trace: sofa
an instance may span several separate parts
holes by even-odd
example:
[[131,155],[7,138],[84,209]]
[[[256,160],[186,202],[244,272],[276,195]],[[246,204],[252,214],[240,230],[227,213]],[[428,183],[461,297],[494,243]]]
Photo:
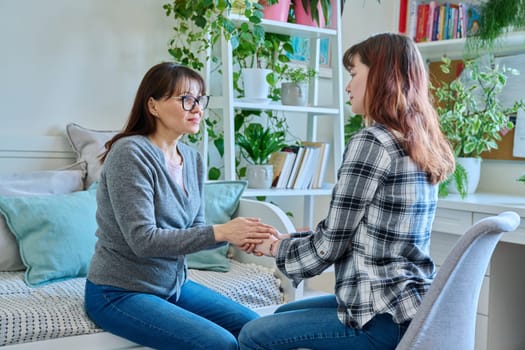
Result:
[[[102,331],[86,317],[83,306],[83,292],[88,264],[94,249],[96,224],[95,218],[96,204],[95,196],[100,167],[96,156],[114,132],[87,129],[76,124],[68,124],[63,135],[55,136],[19,138],[19,144],[9,139],[0,142],[0,345],[8,349],[115,349],[142,348],[136,344]],[[273,259],[248,255],[232,246],[228,245],[188,255],[189,278],[205,285],[263,314],[273,311],[278,305],[302,297],[302,288],[293,288],[289,280],[275,268]],[[242,198],[245,183],[241,181],[213,181],[205,184],[206,220],[210,223],[222,223],[236,216],[256,216],[283,232],[290,232],[295,229],[287,216],[277,207],[269,203]],[[62,164],[57,168],[57,157]]]

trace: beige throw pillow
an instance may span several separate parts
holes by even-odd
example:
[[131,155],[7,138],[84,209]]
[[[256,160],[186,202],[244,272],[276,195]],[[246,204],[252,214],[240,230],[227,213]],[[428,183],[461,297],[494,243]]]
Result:
[[105,143],[111,139],[118,131],[108,131],[88,129],[74,123],[71,123],[66,126],[66,133],[70,143],[77,155],[77,161],[85,161],[87,164],[87,175],[84,188],[88,188],[93,182],[97,181],[100,176],[102,166],[99,159],[100,155],[103,153]]

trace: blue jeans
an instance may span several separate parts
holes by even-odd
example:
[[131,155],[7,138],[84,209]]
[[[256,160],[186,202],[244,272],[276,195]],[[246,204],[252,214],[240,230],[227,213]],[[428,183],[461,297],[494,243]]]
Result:
[[96,284],[86,281],[85,296],[85,306],[88,316],[102,329],[142,345],[157,349],[233,349],[238,349],[237,337],[241,329],[246,323],[259,317],[257,313],[204,286],[188,280],[183,286],[179,295],[166,299],[150,294],[135,292],[110,286]]
[[348,349],[366,350],[371,349],[378,350],[395,349],[410,322],[399,324],[394,323],[391,316],[387,314],[381,314],[376,316],[361,329],[356,329],[343,325],[337,317],[337,303],[335,295],[331,295],[301,300],[284,305],[278,308],[274,314],[263,317],[250,322],[244,326],[239,337],[240,350],[260,350],[264,349],[273,350],[304,348],[319,350]]

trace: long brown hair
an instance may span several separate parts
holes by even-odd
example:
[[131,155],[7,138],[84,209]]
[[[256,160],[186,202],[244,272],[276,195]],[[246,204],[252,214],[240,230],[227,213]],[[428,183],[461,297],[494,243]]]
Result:
[[402,35],[390,33],[383,33],[372,36],[365,40],[350,47],[343,56],[343,64],[349,72],[353,66],[353,58],[358,55],[362,63],[369,67],[364,102],[364,113],[365,119],[369,124],[374,121],[383,125],[392,131],[396,131],[403,136],[405,150],[418,167],[427,173],[430,182],[435,184],[444,180],[453,171],[455,162],[450,145],[440,130],[439,119],[438,115],[432,104],[427,75],[422,58],[413,41],[408,37]]
[[101,163],[104,161],[113,144],[118,140],[124,137],[132,135],[149,135],[155,132],[156,128],[156,119],[150,112],[148,106],[148,101],[151,97],[157,100],[162,99],[166,99],[179,94],[184,93],[184,89],[189,86],[189,82],[194,81],[198,83],[200,88],[200,94],[205,96],[206,90],[206,86],[204,81],[200,74],[188,67],[168,62],[164,62],[156,65],[150,68],[143,78],[138,88],[132,108],[126,124],[123,130],[117,134],[105,144],[105,149],[100,158]]

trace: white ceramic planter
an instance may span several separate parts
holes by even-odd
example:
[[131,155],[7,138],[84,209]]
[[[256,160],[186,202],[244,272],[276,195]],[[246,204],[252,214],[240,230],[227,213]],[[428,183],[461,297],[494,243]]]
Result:
[[268,69],[248,68],[242,68],[242,75],[244,91],[244,98],[248,100],[267,101],[270,90],[270,87],[266,80],[266,76],[272,71]]
[[287,105],[306,106],[308,99],[308,83],[300,83],[283,82],[281,85],[281,101],[283,105]]
[[247,169],[246,174],[249,188],[253,188],[264,189],[270,188],[272,183],[273,177],[273,165],[265,164],[267,165],[253,165],[249,164],[251,165],[247,165]]
[[[467,175],[467,194],[471,194],[475,192],[479,184],[481,164],[482,158],[464,157],[459,157],[455,160],[465,168]],[[455,194],[459,193],[457,189],[454,180],[449,185],[449,192]]]

